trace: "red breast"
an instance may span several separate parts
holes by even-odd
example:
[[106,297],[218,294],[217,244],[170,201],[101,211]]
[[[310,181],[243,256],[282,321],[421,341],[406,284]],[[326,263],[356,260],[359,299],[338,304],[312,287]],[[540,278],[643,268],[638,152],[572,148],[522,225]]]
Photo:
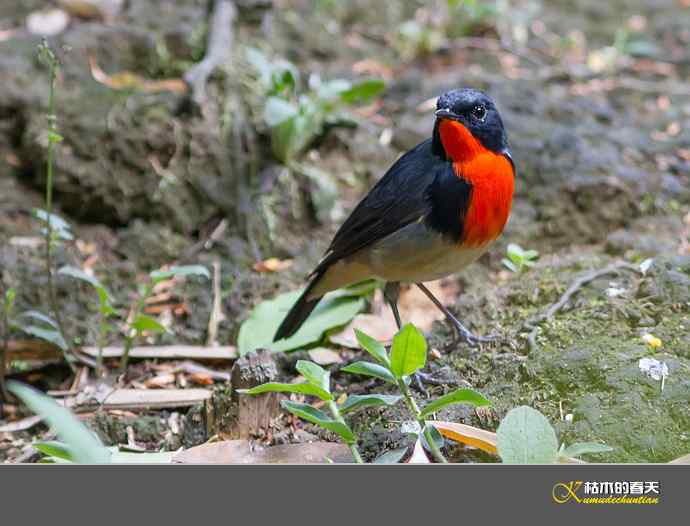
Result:
[[491,151],[483,146],[479,140],[475,138],[469,130],[459,122],[452,120],[443,120],[440,124],[439,132],[446,153],[452,159],[455,174],[469,182],[472,186],[471,200],[465,216],[462,244],[468,246],[480,246],[495,240],[502,232],[507,222],[511,209],[514,190],[514,171],[512,163],[505,155]]

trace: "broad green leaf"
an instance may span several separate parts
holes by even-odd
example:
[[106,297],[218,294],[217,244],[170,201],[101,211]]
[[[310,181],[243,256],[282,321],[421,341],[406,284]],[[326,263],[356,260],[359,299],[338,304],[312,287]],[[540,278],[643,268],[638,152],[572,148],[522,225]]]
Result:
[[63,141],[64,139],[61,135],[53,131],[48,131],[48,140],[53,143],[59,143]]
[[274,335],[287,313],[300,296],[302,291],[294,291],[260,303],[251,313],[248,319],[241,325],[238,338],[238,347],[240,356],[259,348],[264,348],[277,352],[288,351],[301,348],[319,341],[327,330],[347,324],[365,305],[364,299],[356,296],[331,298],[327,295],[317,306],[298,331],[291,337],[277,342],[273,342]]
[[32,447],[49,457],[54,457],[69,461],[73,461],[73,454],[64,443],[56,441],[40,441],[32,444]]
[[68,276],[87,283],[94,287],[99,297],[99,301],[104,306],[111,298],[110,294],[100,281],[95,277],[88,274],[79,268],[72,266],[63,266],[58,270],[57,274]]
[[396,379],[392,373],[385,367],[378,364],[370,363],[371,362],[357,361],[341,369],[341,371],[349,373],[374,377],[396,385]]
[[35,310],[30,310],[22,312],[19,316],[21,318],[27,318],[35,320],[41,322],[50,327],[57,330],[58,328],[57,322],[47,315]]
[[556,461],[558,454],[558,442],[554,431],[546,417],[536,410],[527,406],[520,406],[509,411],[502,421],[497,431],[497,450],[503,462],[507,464],[548,464]]
[[207,279],[211,278],[209,271],[204,265],[188,265],[186,266],[174,266],[167,270],[157,270],[150,273],[150,277],[155,285],[156,284],[162,281],[175,277],[198,276],[203,277]]
[[333,396],[329,392],[318,386],[306,382],[293,384],[287,383],[270,382],[248,389],[241,389],[236,391],[243,394],[254,395],[270,392],[286,392],[310,395],[315,396],[325,401],[329,401],[333,400]]
[[358,329],[355,329],[355,333],[357,340],[361,347],[372,355],[375,359],[386,367],[390,367],[390,361],[384,345],[378,341]]
[[400,462],[405,455],[408,450],[408,447],[401,447],[384,453],[378,457],[372,462],[375,464],[396,464]]
[[426,362],[427,344],[423,335],[413,324],[406,324],[394,337],[390,355],[391,367],[391,372],[398,378],[411,375],[418,370],[424,367]]
[[309,383],[327,392],[330,392],[330,373],[317,364],[313,362],[303,360],[299,360],[296,365],[297,371],[304,376]]
[[385,88],[385,83],[381,80],[367,80],[356,84],[349,89],[340,93],[340,96],[343,101],[349,104],[361,102],[365,102],[381,93]]
[[472,405],[477,407],[490,405],[490,402],[479,393],[471,389],[463,388],[454,391],[438,398],[425,406],[421,411],[421,415],[424,419],[431,414],[447,406],[455,404],[465,404]]
[[131,324],[130,327],[140,332],[147,331],[158,333],[167,332],[167,330],[159,321],[152,317],[148,315],[144,314],[139,314]]
[[298,115],[298,109],[295,105],[288,101],[279,97],[268,97],[266,100],[264,110],[264,121],[271,128],[279,125]]
[[431,448],[429,447],[429,443],[426,436],[426,431],[430,434],[433,441],[437,448],[440,449],[445,446],[445,439],[439,431],[432,425],[427,425],[422,431],[419,435],[423,446],[427,451],[431,452]]
[[593,453],[602,453],[611,451],[614,449],[606,445],[593,442],[586,442],[582,443],[575,443],[566,447],[560,452],[560,456],[565,457],[577,457],[584,454]]
[[95,464],[100,463],[108,463],[110,459],[110,454],[93,433],[87,428],[67,409],[59,405],[50,398],[29,386],[12,381],[7,384],[8,389],[25,403],[33,412],[42,417],[63,442],[72,455],[75,462]]
[[47,329],[33,325],[28,325],[16,324],[17,328],[28,334],[53,344],[64,351],[67,351],[69,347],[61,334],[58,330],[51,329]]
[[330,418],[323,412],[309,405],[283,400],[280,405],[285,409],[303,419],[320,426],[337,434],[348,444],[354,443],[357,440],[353,433],[347,425],[343,423]]
[[403,398],[402,396],[394,395],[371,394],[369,395],[352,395],[348,396],[344,403],[340,405],[339,410],[343,414],[361,409],[366,407],[383,406],[393,406]]
[[317,90],[317,96],[322,99],[329,100],[339,97],[343,98],[352,88],[352,84],[348,81],[343,79],[336,79],[330,81],[322,82]]
[[71,226],[63,219],[59,216],[55,214],[50,214],[45,210],[38,208],[34,208],[33,213],[34,217],[46,223],[50,222],[51,226],[53,229],[69,231]]
[[4,304],[4,308],[5,312],[9,315],[13,309],[16,296],[16,289],[10,287],[5,293]]

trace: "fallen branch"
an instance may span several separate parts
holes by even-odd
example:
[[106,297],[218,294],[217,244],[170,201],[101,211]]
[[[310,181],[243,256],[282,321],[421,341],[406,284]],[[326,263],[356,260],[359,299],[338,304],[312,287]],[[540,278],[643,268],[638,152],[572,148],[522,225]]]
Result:
[[617,273],[621,270],[628,270],[636,273],[640,273],[640,269],[635,266],[624,262],[620,262],[608,266],[602,269],[591,271],[575,279],[558,301],[554,303],[544,312],[532,320],[527,320],[522,327],[531,330],[527,338],[530,352],[536,351],[537,347],[536,339],[540,323],[550,320],[563,308],[580,289],[594,280],[607,275]]
[[237,10],[232,0],[215,0],[208,36],[206,53],[203,59],[188,70],[184,76],[185,81],[191,89],[193,102],[200,106],[206,101],[206,85],[208,78],[217,67],[230,59],[232,54],[233,24],[237,14]]

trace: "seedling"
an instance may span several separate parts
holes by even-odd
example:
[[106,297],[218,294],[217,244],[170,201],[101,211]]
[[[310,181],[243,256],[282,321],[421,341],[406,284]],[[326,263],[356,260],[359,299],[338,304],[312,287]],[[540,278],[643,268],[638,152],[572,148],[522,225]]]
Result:
[[258,80],[266,97],[263,115],[264,122],[271,129],[271,142],[274,155],[281,163],[288,164],[292,161],[317,137],[323,133],[326,125],[336,124],[343,119],[338,113],[344,108],[354,104],[368,101],[383,91],[385,84],[380,80],[368,80],[354,84],[342,79],[323,81],[316,75],[311,76],[308,83],[308,89],[302,91],[298,70],[294,65],[283,59],[269,60],[261,51],[249,48],[245,57],[258,74]]
[[148,298],[152,295],[155,286],[163,281],[174,277],[191,276],[201,276],[210,280],[210,273],[206,267],[198,265],[172,267],[167,270],[159,270],[151,272],[146,283],[139,286],[138,297],[132,308],[128,324],[123,353],[119,368],[121,374],[126,372],[131,349],[142,336],[144,332],[161,333],[168,331],[159,321],[145,313],[144,309]]
[[576,443],[566,447],[564,443],[559,447],[555,431],[545,416],[538,411],[527,406],[520,406],[509,411],[502,421],[497,431],[497,446],[498,452],[503,462],[509,464],[550,464],[560,462],[568,462],[572,458],[588,453],[599,453],[611,451],[611,447],[596,442]]
[[539,257],[539,253],[534,250],[525,250],[517,244],[509,244],[507,248],[507,258],[503,258],[502,261],[503,265],[513,272],[520,273],[535,265],[535,260]]
[[[490,404],[482,395],[470,389],[458,389],[427,404],[420,409],[409,388],[412,375],[424,367],[426,362],[427,345],[423,334],[411,324],[407,324],[396,334],[389,354],[383,344],[360,331],[355,331],[360,346],[374,358],[375,362],[358,361],[340,370],[344,372],[378,378],[396,387],[400,394],[390,395],[377,394],[351,395],[340,405],[336,404],[330,390],[330,374],[325,370],[312,362],[302,361],[297,362],[297,370],[306,378],[305,382],[296,384],[268,383],[241,392],[252,395],[270,392],[283,392],[298,393],[317,397],[327,403],[332,418],[307,404],[288,401],[281,402],[283,408],[306,420],[336,433],[351,449],[355,462],[361,463],[362,459],[357,447],[357,437],[345,421],[343,415],[362,408],[378,406],[392,406],[403,400],[416,423],[409,431],[425,443],[438,462],[447,462],[441,451],[442,440],[437,430],[425,420],[439,410],[450,405],[463,403],[478,406],[484,406]],[[391,451],[391,458],[398,456]]]

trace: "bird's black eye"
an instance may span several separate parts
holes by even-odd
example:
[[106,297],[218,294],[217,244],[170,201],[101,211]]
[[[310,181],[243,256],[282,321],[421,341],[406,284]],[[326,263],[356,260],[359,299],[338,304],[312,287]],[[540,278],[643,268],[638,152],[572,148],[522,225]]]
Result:
[[481,105],[476,105],[472,110],[472,115],[479,120],[482,121],[485,119],[486,115],[486,110],[485,106]]

